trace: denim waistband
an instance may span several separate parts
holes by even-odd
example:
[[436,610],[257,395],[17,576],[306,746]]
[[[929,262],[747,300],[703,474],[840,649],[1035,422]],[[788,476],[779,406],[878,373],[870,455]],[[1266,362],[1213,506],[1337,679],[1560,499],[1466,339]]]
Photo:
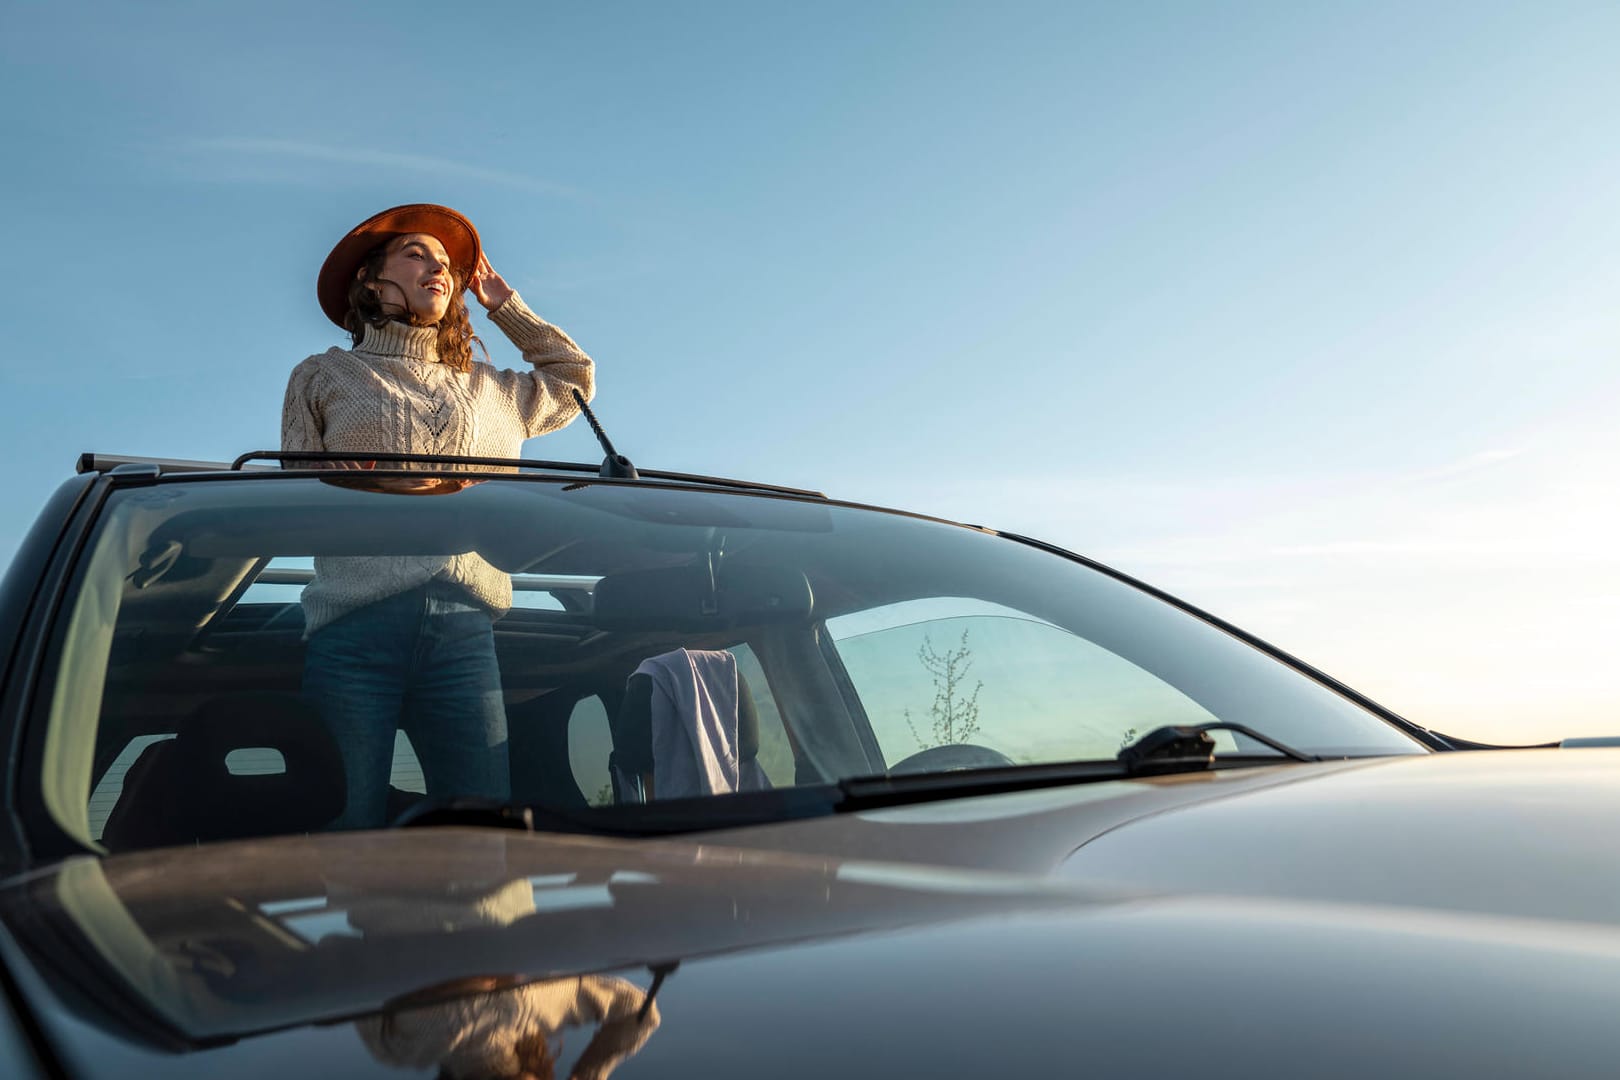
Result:
[[478,603],[469,591],[459,584],[436,577],[411,593],[422,595],[429,613],[487,612],[488,608]]
[[488,608],[478,603],[468,590],[454,582],[436,578],[410,589],[377,600],[358,611],[389,612],[400,614],[412,611],[441,614],[475,611],[488,613]]

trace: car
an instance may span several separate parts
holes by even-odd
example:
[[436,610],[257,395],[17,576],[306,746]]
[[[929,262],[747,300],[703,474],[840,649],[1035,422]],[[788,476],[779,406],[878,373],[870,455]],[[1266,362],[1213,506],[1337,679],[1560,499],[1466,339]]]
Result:
[[[381,455],[372,471],[332,470],[336,455],[254,453],[226,465],[86,455],[39,515],[0,586],[0,731],[7,763],[0,847],[0,1074],[10,1077],[573,1076],[1609,1076],[1615,1068],[1620,997],[1620,757],[1604,748],[1482,749],[1413,724],[1253,636],[1106,566],[1027,537],[772,485],[638,469],[614,454],[602,465]],[[344,802],[342,750],[300,694],[305,632],[300,597],[322,561],[471,553],[511,576],[516,602],[494,625],[509,732],[510,800],[435,789],[408,736],[394,742],[387,829],[331,828]],[[694,662],[701,716],[638,670],[669,656]],[[693,791],[674,780],[681,753],[735,767]]]

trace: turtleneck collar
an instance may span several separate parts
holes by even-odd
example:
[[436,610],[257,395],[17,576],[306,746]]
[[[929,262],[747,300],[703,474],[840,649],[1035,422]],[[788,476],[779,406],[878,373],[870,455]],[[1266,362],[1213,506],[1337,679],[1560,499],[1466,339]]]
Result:
[[428,362],[438,362],[436,343],[438,331],[436,326],[416,327],[395,321],[390,321],[379,327],[367,324],[364,329],[364,336],[360,344],[354,347],[354,352],[390,357],[397,357]]

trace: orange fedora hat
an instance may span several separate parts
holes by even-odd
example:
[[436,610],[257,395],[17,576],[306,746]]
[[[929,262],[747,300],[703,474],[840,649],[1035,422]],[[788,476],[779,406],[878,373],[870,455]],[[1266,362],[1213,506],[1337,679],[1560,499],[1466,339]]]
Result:
[[387,209],[369,218],[351,230],[336,245],[323,263],[317,282],[317,294],[321,308],[331,321],[342,328],[348,309],[348,290],[365,256],[378,245],[398,235],[420,233],[433,236],[443,245],[460,280],[465,284],[480,260],[481,245],[477,230],[465,216],[447,207],[434,204],[410,204]]

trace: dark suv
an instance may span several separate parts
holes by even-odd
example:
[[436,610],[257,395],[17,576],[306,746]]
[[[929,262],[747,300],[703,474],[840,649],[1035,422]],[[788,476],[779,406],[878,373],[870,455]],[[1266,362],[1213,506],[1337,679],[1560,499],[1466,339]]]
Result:
[[[1503,1068],[1516,1043],[1503,1014],[1532,1003],[1545,1029],[1604,1045],[1619,986],[1615,855],[1580,831],[1620,786],[1603,750],[1469,755],[1226,624],[1096,563],[1029,539],[763,484],[540,462],[389,460],[362,474],[314,460],[206,465],[86,457],[25,540],[0,593],[0,732],[7,754],[0,947],[12,1011],[12,1075],[352,1074],[531,1075],[567,1025],[597,1024],[594,1037],[569,1041],[578,1076],[641,1068],[650,1075],[971,1073],[1002,1069],[1254,1073],[1257,1054],[1333,1051],[1284,1068],[1314,1075]],[[300,594],[321,561],[471,554],[511,577],[515,603],[494,626],[509,737],[510,802],[427,789],[433,766],[402,733],[394,744],[387,831],[333,829],[345,801],[342,750],[300,694],[305,639]],[[726,705],[694,722],[635,673],[651,657],[718,657]],[[711,721],[752,784],[670,796],[668,738],[700,739]],[[1580,1072],[1552,1034],[1533,1056],[1536,1073]],[[1517,796],[1565,801],[1503,818],[1506,776]],[[1560,951],[1573,923],[1597,924],[1590,948]]]

